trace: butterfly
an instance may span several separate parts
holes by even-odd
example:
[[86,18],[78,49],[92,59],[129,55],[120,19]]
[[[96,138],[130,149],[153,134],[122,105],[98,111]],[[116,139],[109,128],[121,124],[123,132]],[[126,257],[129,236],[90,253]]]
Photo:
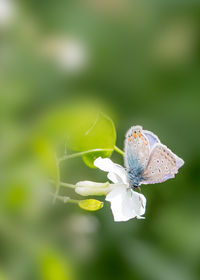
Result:
[[128,131],[125,138],[124,161],[127,172],[130,187],[135,188],[139,187],[142,184],[149,184],[160,183],[172,178],[178,173],[178,169],[184,164],[184,161],[170,150],[169,148],[162,144],[157,136],[151,132],[143,129],[141,126],[132,126]]

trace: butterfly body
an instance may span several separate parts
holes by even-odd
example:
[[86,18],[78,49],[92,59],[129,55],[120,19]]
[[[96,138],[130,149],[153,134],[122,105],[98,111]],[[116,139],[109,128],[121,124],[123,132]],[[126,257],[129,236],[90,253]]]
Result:
[[128,171],[129,183],[131,187],[135,188],[139,187],[140,183],[145,179],[143,175],[142,177],[142,173],[143,173],[141,169],[141,171],[137,169],[137,171],[136,171],[133,169],[129,169]]
[[152,133],[152,132],[144,130],[141,126],[132,126],[128,131],[126,135],[125,142],[125,154],[124,158],[125,162],[125,166],[127,170],[127,174],[130,186],[131,187],[136,188],[142,184],[150,184],[162,182],[174,177],[180,167],[184,164],[183,160],[176,155],[169,149],[161,143],[157,136]]

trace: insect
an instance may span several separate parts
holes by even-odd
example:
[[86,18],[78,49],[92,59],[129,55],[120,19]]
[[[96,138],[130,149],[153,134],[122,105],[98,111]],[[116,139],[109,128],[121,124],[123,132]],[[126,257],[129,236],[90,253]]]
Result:
[[132,126],[128,131],[126,135],[125,142],[125,153],[124,157],[125,165],[127,171],[129,183],[132,188],[136,188],[143,184],[149,184],[160,183],[174,177],[178,173],[178,169],[184,164],[184,161],[172,152],[171,150],[161,143],[159,139],[156,135],[149,131],[145,130],[140,126]]

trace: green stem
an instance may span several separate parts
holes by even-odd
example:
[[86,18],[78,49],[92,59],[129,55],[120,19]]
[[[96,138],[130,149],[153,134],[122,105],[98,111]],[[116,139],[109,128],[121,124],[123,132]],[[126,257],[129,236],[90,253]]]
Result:
[[76,185],[63,182],[60,182],[60,186],[62,186],[68,188],[75,189],[76,187]]
[[[62,186],[68,188],[75,189],[76,187],[76,185],[63,182],[60,181],[60,186]],[[55,183],[55,181],[53,180],[49,180],[50,183]]]
[[114,150],[120,154],[120,155],[124,156],[124,152],[119,148],[116,146],[114,146]]
[[59,161],[56,156],[56,164],[57,174],[56,185],[56,189],[53,200],[53,203],[55,203],[57,196],[59,192],[60,186],[60,174]]
[[60,186],[67,188],[74,189],[76,188],[76,185],[66,183],[62,182],[60,182]]
[[102,152],[107,151],[111,152],[114,150],[112,149],[94,149],[86,151],[76,153],[69,155],[65,155],[59,159],[59,162],[61,162],[61,161],[73,158],[79,157],[86,154],[94,152]]
[[[79,201],[80,200],[76,200],[69,198],[71,197],[61,196],[57,195],[56,198],[57,199],[65,203],[77,203],[78,205]],[[55,194],[53,193],[50,194],[54,197],[55,197]]]

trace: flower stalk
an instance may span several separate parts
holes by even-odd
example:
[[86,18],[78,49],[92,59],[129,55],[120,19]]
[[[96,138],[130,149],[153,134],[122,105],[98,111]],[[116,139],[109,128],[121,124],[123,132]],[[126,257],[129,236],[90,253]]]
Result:
[[[64,187],[67,188],[75,189],[76,187],[76,185],[68,183],[67,183],[60,181],[60,184],[59,185]],[[49,180],[50,183],[55,184],[55,181],[53,180]]]
[[[77,203],[77,204],[81,201],[79,200],[71,199],[70,197],[57,195],[56,198],[57,199],[65,203]],[[55,194],[51,193],[52,196],[55,197]]]
[[[61,196],[57,195],[56,198],[64,203],[74,203],[78,205],[81,209],[89,211],[96,211],[102,208],[103,206],[103,202],[99,201],[95,199],[78,200],[72,199],[69,197],[65,196]],[[54,196],[53,192],[52,195]]]
[[116,146],[114,146],[114,150],[121,155],[124,156],[124,152],[119,148]]
[[56,164],[57,175],[56,184],[56,189],[53,200],[53,204],[55,203],[57,196],[59,192],[60,186],[60,172],[59,161],[56,155],[55,154]]
[[89,150],[85,151],[72,154],[68,155],[65,155],[59,159],[59,162],[70,159],[82,156],[90,153],[97,152],[111,152],[114,150],[112,149],[91,149],[93,150]]

